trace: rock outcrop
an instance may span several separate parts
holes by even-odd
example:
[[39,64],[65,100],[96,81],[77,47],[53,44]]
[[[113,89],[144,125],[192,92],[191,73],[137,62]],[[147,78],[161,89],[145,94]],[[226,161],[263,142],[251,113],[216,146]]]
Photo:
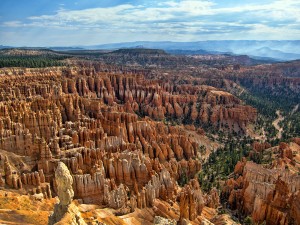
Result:
[[54,206],[54,210],[53,214],[49,218],[49,225],[57,224],[63,224],[82,225],[86,225],[85,221],[81,217],[80,213],[76,205],[72,202],[74,194],[72,187],[73,179],[68,169],[64,163],[59,162],[57,168],[55,172],[55,180],[57,187],[57,192],[59,200],[59,203]]
[[158,216],[157,215],[154,219],[153,225],[175,225],[178,223],[174,220],[167,219],[159,216]]
[[198,182],[196,179],[193,179],[183,188],[180,194],[180,216],[179,220],[180,224],[187,224],[188,221],[195,221],[197,218],[201,213],[205,205],[204,198]]
[[[228,203],[232,209],[236,209],[242,214],[251,216],[255,222],[260,223],[266,221],[267,224],[280,224],[284,225],[291,224],[300,224],[298,201],[300,189],[300,177],[298,173],[299,169],[299,164],[294,162],[294,157],[299,157],[300,151],[300,146],[292,141],[290,144],[285,143],[281,143],[279,147],[273,148],[273,153],[277,154],[275,160],[269,165],[265,166],[257,164],[251,161],[247,161],[244,159],[235,166],[234,178],[227,180],[222,193],[223,198],[228,199]],[[294,154],[282,154],[285,152],[293,151],[290,149],[293,149]]]

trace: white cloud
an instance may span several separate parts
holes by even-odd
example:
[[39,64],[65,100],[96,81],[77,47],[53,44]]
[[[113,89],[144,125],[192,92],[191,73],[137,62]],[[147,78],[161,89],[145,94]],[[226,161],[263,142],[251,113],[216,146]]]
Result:
[[[190,21],[195,22],[199,20],[221,22],[219,17],[226,18],[232,20],[236,19],[234,14],[243,13],[244,20],[256,18],[258,20],[264,18],[265,21],[290,20],[300,21],[300,3],[295,0],[277,0],[269,4],[251,4],[232,7],[219,7],[213,2],[205,0],[186,0],[178,2],[170,1],[157,4],[153,6],[147,7],[141,5],[137,6],[127,4],[106,8],[94,8],[79,10],[68,10],[62,9],[58,11],[53,15],[32,16],[28,18],[31,22],[26,23],[35,25],[42,24],[42,25],[65,26],[69,25],[81,27],[94,27],[113,26],[119,24],[123,27],[125,25],[129,25],[145,23],[166,22],[166,23]],[[15,20],[2,24],[6,26],[18,26]]]
[[20,22],[22,21],[6,21],[8,22],[3,22],[2,26],[11,27],[19,27],[24,25]]
[[[119,40],[130,41],[128,38],[132,40],[150,40],[147,38],[156,38],[160,37],[165,40],[199,40],[200,38],[213,39],[267,39],[271,37],[277,37],[282,39],[291,38],[300,39],[299,28],[297,25],[300,21],[300,0],[275,0],[271,3],[251,4],[244,4],[240,3],[235,6],[229,6],[217,4],[210,0],[193,0],[171,1],[161,2],[153,1],[150,6],[140,5],[124,4],[106,8],[91,8],[79,10],[73,10],[61,9],[51,15],[32,16],[23,21],[8,21],[1,24],[2,27],[18,28],[17,27],[69,30],[77,29],[81,31],[81,34],[75,33],[73,34],[81,37],[90,32],[107,37],[120,35]],[[108,39],[106,42],[112,41],[112,39]]]
[[300,1],[296,0],[277,0],[273,2],[266,4],[250,4],[242,5],[242,6],[218,8],[213,10],[215,14],[222,14],[222,13],[226,14],[231,13],[231,14],[238,13],[245,13],[246,15],[244,16],[252,16],[257,19],[258,23],[260,18],[264,18],[266,20],[280,21],[281,20],[293,20],[300,21]]
[[184,17],[191,16],[199,16],[212,15],[211,7],[215,4],[209,1],[194,1],[190,0],[188,1],[182,1],[178,3],[170,1],[163,4],[158,4],[154,7],[134,6],[129,4],[106,8],[95,8],[79,10],[59,10],[56,14],[52,15],[46,15],[29,17],[30,20],[35,21],[59,21],[63,24],[74,22],[74,23],[85,24],[92,24],[120,22],[131,22],[136,23],[156,21],[165,21],[175,19],[177,19],[179,14]]

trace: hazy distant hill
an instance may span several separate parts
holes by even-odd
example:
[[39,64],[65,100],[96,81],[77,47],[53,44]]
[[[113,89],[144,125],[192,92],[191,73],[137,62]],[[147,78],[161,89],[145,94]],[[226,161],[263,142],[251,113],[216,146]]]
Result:
[[0,45],[0,49],[1,49],[14,48],[12,46],[8,46]]
[[87,49],[108,49],[131,48],[139,47],[148,48],[153,48],[166,50],[168,52],[184,53],[184,51],[197,51],[201,54],[229,53],[247,55],[255,56],[260,57],[272,58],[278,60],[291,60],[300,59],[300,41],[297,40],[293,41],[253,41],[235,40],[233,41],[228,40],[224,41],[210,41],[188,42],[135,42],[119,43],[109,44],[90,46],[79,46]]
[[270,58],[278,59],[291,60],[300,59],[300,51],[299,54],[291,53],[281,52],[283,51],[278,50],[274,50],[268,47],[262,47],[264,48],[257,49],[249,52],[248,55],[253,56],[262,56]]
[[[160,49],[164,50],[168,53],[178,55],[196,55],[219,54],[247,55],[257,59],[264,59],[280,61],[287,61],[300,59],[300,40],[263,41],[247,40],[221,40],[219,41],[209,41],[187,42],[173,42],[169,41],[157,42],[151,42],[143,41],[133,42],[117,43],[86,46],[72,46],[50,47],[48,49],[59,51],[71,51],[94,50],[115,50],[127,48],[142,49]],[[12,48],[14,47],[0,45],[0,49],[8,48]],[[21,49],[31,49],[25,47]],[[47,47],[39,47],[44,49]]]
[[154,55],[152,54],[161,55],[166,55],[166,52],[160,49],[156,49],[134,48],[123,48],[112,52],[112,53],[121,54],[133,54],[131,55],[145,54]]

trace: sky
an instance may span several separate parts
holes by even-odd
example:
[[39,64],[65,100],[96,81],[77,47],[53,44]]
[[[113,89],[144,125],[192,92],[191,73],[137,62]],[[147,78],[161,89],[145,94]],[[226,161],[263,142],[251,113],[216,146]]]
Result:
[[21,46],[62,46],[95,45],[99,44],[141,41],[178,41],[182,42],[212,40],[300,40],[300,0],[175,0],[96,0],[1,0],[0,7],[0,45]]

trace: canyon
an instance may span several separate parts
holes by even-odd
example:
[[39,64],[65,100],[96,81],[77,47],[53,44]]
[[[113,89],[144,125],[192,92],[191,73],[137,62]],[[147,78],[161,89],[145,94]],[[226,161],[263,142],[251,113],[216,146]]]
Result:
[[[255,75],[270,65],[252,65],[249,58],[224,56],[198,57],[171,56],[160,50],[136,51],[121,50],[87,60],[86,52],[71,57],[70,53],[52,52],[56,60],[63,59],[64,65],[38,68],[6,67],[0,69],[0,223],[15,224],[152,224],[239,224],[237,217],[242,219],[248,215],[256,222],[271,224],[299,224],[299,162],[300,142],[296,137],[289,142],[280,142],[278,146],[267,143],[254,142],[248,159],[242,157],[220,187],[214,185],[207,192],[199,181],[199,175],[204,165],[210,162],[213,154],[224,147],[226,141],[252,138],[261,115],[257,108],[240,98],[253,87],[259,88],[265,84],[276,93],[277,88],[288,87],[298,94],[299,79],[292,77],[273,77],[267,73],[266,79],[260,79]],[[273,161],[260,165],[250,160],[251,156],[268,152]],[[8,54],[43,55],[45,50],[27,51],[17,50]],[[272,137],[266,132],[266,139],[275,141],[283,138],[286,128],[282,128],[282,136]],[[234,214],[220,210],[228,207]],[[239,59],[242,65],[231,65]],[[228,65],[219,66],[223,59]],[[36,218],[37,212],[42,214],[41,218]],[[277,74],[283,68],[275,68]],[[297,108],[292,114],[298,116]]]
[[[58,194],[60,190],[54,175],[60,163],[64,163],[70,172],[73,182],[72,187],[74,198],[82,204],[95,204],[101,207],[113,209],[116,215],[127,215],[138,210],[153,210],[152,214],[178,220],[183,224],[190,222],[194,224],[207,220],[201,213],[205,207],[213,213],[219,204],[219,197],[215,190],[208,194],[203,193],[195,176],[201,168],[201,155],[198,147],[208,141],[207,148],[210,152],[216,144],[206,140],[203,130],[195,127],[191,122],[208,123],[221,128],[243,132],[248,123],[255,120],[256,112],[254,108],[242,105],[239,99],[230,94],[209,86],[175,86],[170,83],[163,83],[153,80],[147,80],[142,73],[103,72],[99,64],[86,67],[31,69],[4,69],[0,71],[1,102],[0,109],[1,153],[0,162],[1,186],[9,190],[16,190],[20,193],[45,199],[51,199]],[[186,125],[169,125],[168,118],[175,118],[178,124],[187,119],[192,120]],[[191,181],[181,188],[176,181],[187,178]]]

